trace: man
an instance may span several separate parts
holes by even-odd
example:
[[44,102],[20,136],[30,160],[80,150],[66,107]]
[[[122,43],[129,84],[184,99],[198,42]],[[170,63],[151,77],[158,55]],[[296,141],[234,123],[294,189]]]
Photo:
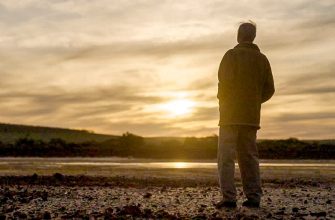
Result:
[[261,53],[257,45],[253,43],[256,35],[256,25],[252,23],[243,23],[239,26],[237,38],[238,45],[226,52],[220,64],[218,75],[219,82],[218,87],[218,95],[220,111],[220,124],[218,151],[218,167],[220,188],[223,198],[215,207],[220,208],[226,207],[231,208],[236,207],[236,190],[234,182],[234,174],[235,168],[234,159],[236,150],[243,187],[243,191],[247,198],[242,205],[248,207],[259,207],[262,193],[259,168],[258,153],[256,142],[256,133],[259,128],[261,104],[265,102],[271,98],[275,91],[274,86],[273,78],[269,62],[265,55]]

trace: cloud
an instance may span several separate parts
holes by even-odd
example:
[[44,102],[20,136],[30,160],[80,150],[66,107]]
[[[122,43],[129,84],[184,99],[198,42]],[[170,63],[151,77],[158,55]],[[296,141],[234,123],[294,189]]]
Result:
[[318,70],[320,72],[309,72],[301,73],[290,78],[283,82],[279,86],[279,95],[320,95],[328,93],[335,93],[334,79],[333,81],[335,68],[334,66],[325,66],[327,67],[318,66],[314,69],[311,65],[311,70],[314,71]]
[[318,121],[323,120],[334,120],[335,118],[335,112],[317,112],[307,113],[303,112],[305,113],[285,113],[281,114],[277,117],[276,118],[277,121],[283,121],[288,122],[297,121],[316,120]]
[[124,87],[115,87],[111,88],[94,88],[90,90],[83,91],[69,92],[58,88],[39,90],[41,91],[18,91],[0,92],[0,99],[3,107],[2,118],[14,118],[19,121],[23,121],[26,119],[43,118],[43,120],[54,121],[53,118],[61,119],[63,121],[74,120],[78,120],[82,118],[93,118],[97,117],[117,119],[119,113],[130,111],[138,112],[142,109],[137,107],[161,102],[165,100],[165,97],[155,96],[143,95],[134,88]]
[[[218,66],[224,52],[236,44],[236,30],[240,21],[253,20],[258,24],[257,42],[272,64],[277,89],[274,98],[264,105],[263,112],[265,131],[260,133],[262,137],[286,137],[288,130],[299,137],[317,136],[328,137],[334,135],[326,129],[334,129],[331,125],[320,124],[318,120],[330,120],[333,115],[334,73],[334,64],[335,3],[331,0],[315,1],[311,0],[281,1],[256,0],[249,4],[233,1],[196,1],[192,0],[180,1],[137,1],[121,0],[114,4],[107,0],[91,1],[36,0],[18,1],[5,0],[0,2],[0,70],[0,106],[3,110],[0,120],[12,123],[19,123],[81,128],[107,133],[118,133],[126,131],[152,136],[163,135],[207,135],[217,131],[218,107],[216,96]],[[192,116],[171,120],[164,119],[161,113],[144,111],[154,105],[173,99],[176,93],[183,93],[200,105],[194,111]],[[305,131],[296,132],[302,124]],[[316,133],[319,128],[323,133]]]

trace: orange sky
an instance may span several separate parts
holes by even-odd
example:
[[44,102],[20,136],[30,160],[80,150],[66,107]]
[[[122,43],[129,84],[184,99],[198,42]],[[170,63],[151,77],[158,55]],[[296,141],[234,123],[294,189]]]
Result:
[[335,4],[334,0],[311,1],[286,0],[282,1],[256,0],[252,1],[203,1],[197,0],[171,1],[135,1],[38,0],[15,1],[5,0],[0,2],[0,67],[0,94],[0,122],[86,129],[102,133],[120,134],[127,131],[144,136],[208,136],[218,132],[217,72],[220,61],[225,51],[235,46],[238,22],[252,20],[257,23],[258,30],[256,42],[269,59],[272,66],[276,88],[276,93],[272,100],[263,106],[259,138],[284,138],[293,137],[315,139],[334,138],[335,124],[335,37]]

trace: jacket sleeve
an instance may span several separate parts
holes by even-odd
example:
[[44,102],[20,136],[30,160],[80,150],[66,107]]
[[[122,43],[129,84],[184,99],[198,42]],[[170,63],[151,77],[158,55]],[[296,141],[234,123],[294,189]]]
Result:
[[272,73],[270,64],[267,58],[266,57],[265,72],[265,80],[262,91],[262,103],[263,103],[269,100],[273,95],[275,91],[273,75]]
[[217,97],[219,100],[223,98],[222,94],[222,90],[224,83],[230,75],[232,71],[232,64],[231,59],[232,61],[232,56],[230,50],[226,52],[221,61],[218,72],[218,90]]

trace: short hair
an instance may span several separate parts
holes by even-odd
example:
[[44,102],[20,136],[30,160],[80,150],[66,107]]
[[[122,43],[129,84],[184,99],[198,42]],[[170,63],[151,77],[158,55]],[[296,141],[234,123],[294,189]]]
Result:
[[256,36],[256,24],[254,22],[250,21],[251,22],[247,22],[240,24],[240,25],[238,29],[238,35],[237,39],[239,43],[242,42],[253,42]]

